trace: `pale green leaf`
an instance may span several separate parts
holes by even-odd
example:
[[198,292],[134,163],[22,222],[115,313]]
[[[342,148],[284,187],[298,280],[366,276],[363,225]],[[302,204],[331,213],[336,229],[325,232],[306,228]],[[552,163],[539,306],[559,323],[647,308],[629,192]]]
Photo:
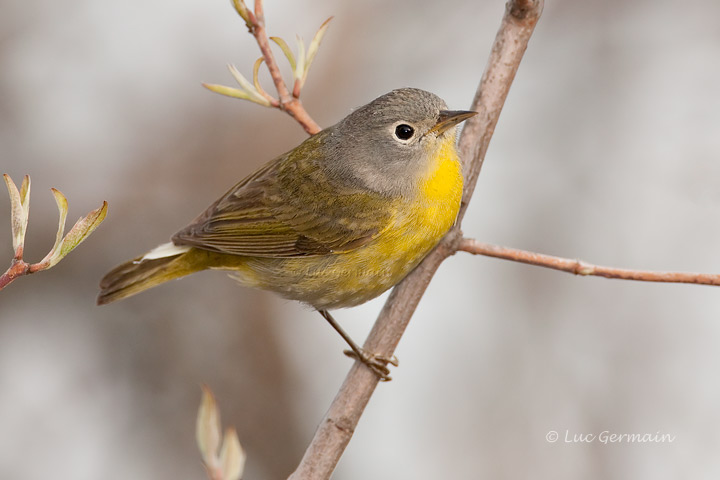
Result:
[[56,240],[52,248],[51,253],[53,253],[57,251],[61,243],[63,238],[65,225],[68,211],[68,203],[66,197],[59,191],[54,188],[50,188],[53,194],[59,211],[59,223],[58,230],[56,236]]
[[296,41],[298,49],[298,58],[296,67],[293,73],[294,79],[300,81],[300,86],[302,86],[302,80],[305,68],[306,62],[306,55],[305,46],[303,40],[298,34],[296,37]]
[[213,393],[207,386],[202,385],[202,398],[196,422],[196,441],[204,462],[210,467],[216,467],[218,462],[217,457],[218,451],[220,444],[220,417],[216,402]]
[[318,51],[323,38],[329,26],[329,22],[331,21],[333,17],[329,17],[320,27],[316,33],[308,48],[307,55],[306,63],[305,64],[302,78],[301,83],[304,84],[308,74],[311,65]]
[[259,57],[256,61],[253,68],[253,83],[256,90],[265,98],[267,94],[262,87],[259,82],[259,71],[260,67],[264,61],[264,57]]
[[280,47],[287,59],[290,64],[291,69],[294,73],[296,69],[296,61],[294,55],[290,49],[288,45],[282,38],[278,37],[270,37],[270,39],[276,43]]
[[250,19],[250,12],[243,0],[232,0],[233,5],[235,9],[244,21],[249,29],[252,28],[252,23]]
[[27,214],[29,211],[29,206],[30,182],[30,177],[27,175],[25,175],[22,182],[19,194],[20,194],[20,201]]
[[29,196],[30,184],[29,177],[25,176],[21,187],[22,195],[8,174],[3,175],[9,193],[11,204],[11,227],[13,246],[16,256],[21,255],[24,244],[25,234],[27,229],[29,209]]
[[[41,262],[44,268],[49,268],[55,265],[66,256],[89,236],[102,222],[105,218],[107,213],[107,202],[103,202],[103,205],[97,209],[92,211],[85,217],[79,219],[62,240],[58,248],[53,251]],[[63,224],[65,221],[61,219]],[[47,261],[47,265],[43,265]],[[61,204],[58,204],[59,209]]]
[[20,201],[23,209],[24,214],[23,237],[23,243],[24,241],[24,237],[27,231],[27,227],[29,219],[29,204],[31,183],[29,175],[25,175],[23,179],[19,193],[20,197]]
[[234,98],[238,98],[252,101],[251,97],[246,91],[231,87],[215,84],[209,84],[203,83],[202,86],[211,91],[222,95]]
[[236,431],[232,428],[228,428],[225,433],[222,446],[220,453],[220,463],[223,476],[223,480],[239,480],[243,473],[246,457],[245,453],[241,446]]
[[250,95],[252,101],[261,105],[270,106],[270,102],[258,92],[252,84],[238,71],[236,67],[232,65],[228,65],[228,68],[231,73],[240,86]]
[[263,98],[263,102],[259,102],[252,96],[248,93],[243,90],[231,87],[221,85],[213,84],[209,84],[203,83],[202,86],[215,93],[216,93],[233,98],[237,98],[250,101],[256,103],[258,103],[264,106],[270,106],[270,104],[267,100]]
[[262,64],[264,61],[264,57],[259,57],[256,61],[253,68],[253,83],[256,89],[257,90],[261,92],[262,88],[259,82],[259,69]]

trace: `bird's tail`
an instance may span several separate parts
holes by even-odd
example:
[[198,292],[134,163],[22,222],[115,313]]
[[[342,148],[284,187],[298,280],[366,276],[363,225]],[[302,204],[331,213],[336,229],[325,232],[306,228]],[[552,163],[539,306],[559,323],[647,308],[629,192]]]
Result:
[[186,247],[181,247],[170,244],[164,244],[145,255],[124,263],[115,268],[104,276],[100,283],[100,293],[97,299],[97,304],[102,305],[131,296],[170,280],[182,277],[206,268],[194,260],[193,249]]

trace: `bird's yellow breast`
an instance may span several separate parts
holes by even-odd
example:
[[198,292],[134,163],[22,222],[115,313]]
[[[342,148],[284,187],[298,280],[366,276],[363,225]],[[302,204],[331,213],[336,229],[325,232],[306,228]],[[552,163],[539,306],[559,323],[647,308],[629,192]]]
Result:
[[460,207],[463,185],[462,169],[456,151],[454,137],[449,136],[432,155],[427,170],[420,178],[416,196],[396,202],[393,207],[395,211],[394,220],[372,243],[344,255],[346,264],[361,267],[353,274],[338,278],[336,293],[342,291],[348,294],[347,306],[361,303],[381,293],[399,282],[427,255],[454,224]]

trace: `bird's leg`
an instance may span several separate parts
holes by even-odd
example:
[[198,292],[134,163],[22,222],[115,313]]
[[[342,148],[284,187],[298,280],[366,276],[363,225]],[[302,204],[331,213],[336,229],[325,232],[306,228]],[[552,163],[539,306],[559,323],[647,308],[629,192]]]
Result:
[[356,344],[351,338],[339,325],[327,310],[317,310],[341,336],[350,347],[351,350],[346,350],[342,353],[350,357],[360,361],[373,371],[379,377],[381,381],[390,381],[391,377],[389,375],[390,371],[387,364],[398,366],[398,359],[394,356],[389,359],[383,356],[368,353]]

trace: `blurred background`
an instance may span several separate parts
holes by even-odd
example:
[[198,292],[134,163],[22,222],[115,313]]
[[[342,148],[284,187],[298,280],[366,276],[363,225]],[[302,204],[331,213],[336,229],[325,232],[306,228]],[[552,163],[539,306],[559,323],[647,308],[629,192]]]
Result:
[[[57,214],[49,187],[59,188],[70,200],[70,222],[108,200],[108,219],[83,245],[52,270],[19,280],[0,293],[0,479],[205,478],[193,435],[201,382],[215,390],[226,425],[235,425],[249,456],[245,479],[283,479],[293,470],[351,364],[340,339],[316,312],[263,292],[240,288],[222,272],[201,273],[104,308],[94,306],[99,278],[112,267],[167,240],[235,182],[306,138],[302,129],[283,113],[209,93],[199,82],[233,85],[227,62],[249,75],[259,49],[227,1],[186,0],[25,2],[3,0],[0,25],[0,173],[33,178],[26,259],[38,262],[52,245]],[[400,344],[393,382],[378,387],[334,478],[531,478],[535,479],[718,478],[720,438],[720,290],[711,287],[649,284],[588,278],[459,253],[441,267]],[[627,268],[720,272],[720,38],[718,1],[548,1],[495,132],[463,230],[483,241]],[[352,2],[267,0],[267,30],[291,42],[296,32],[309,41],[322,20],[335,16],[303,91],[303,102],[320,125],[329,126],[357,107],[394,88],[411,85],[438,93],[453,109],[469,107],[505,7],[503,1],[380,1]],[[565,436],[603,433],[673,434],[673,443],[617,444],[565,442]],[[366,336],[385,298],[335,315],[359,342]],[[8,265],[12,254],[7,196],[0,192],[0,252]],[[551,430],[560,434],[556,443],[545,440]]]

